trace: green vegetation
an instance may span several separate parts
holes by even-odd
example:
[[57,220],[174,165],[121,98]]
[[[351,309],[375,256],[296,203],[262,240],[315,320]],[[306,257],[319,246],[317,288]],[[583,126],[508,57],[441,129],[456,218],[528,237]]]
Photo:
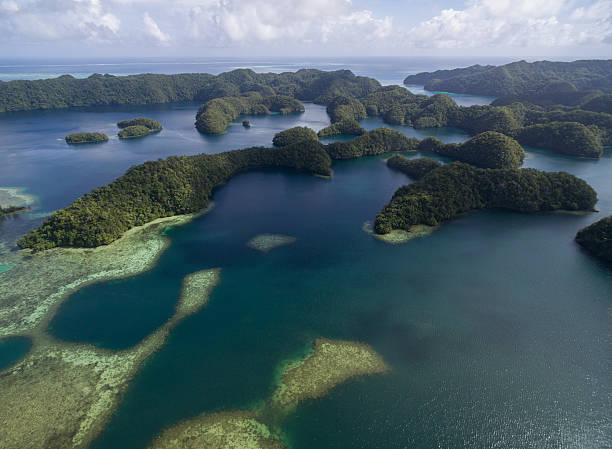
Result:
[[543,148],[555,148],[556,152],[569,155],[594,158],[598,158],[602,156],[603,152],[603,147],[599,135],[592,131],[581,123],[571,122],[553,122],[545,124],[539,124],[525,127],[521,129],[515,134],[518,141],[525,145]]
[[129,126],[121,130],[118,134],[120,139],[125,139],[138,138],[146,136],[151,133],[150,129],[148,127],[140,125],[133,126]]
[[246,128],[250,128],[251,126],[251,124],[249,120],[243,120],[242,125]]
[[304,112],[304,107],[302,103],[292,97],[276,95],[268,96],[263,96],[258,93],[253,92],[237,97],[227,97],[217,98],[209,101],[199,108],[196,117],[196,128],[201,132],[207,134],[220,134],[224,133],[231,122],[243,114],[266,115],[274,112],[282,114],[289,114],[299,112]]
[[367,117],[366,109],[362,103],[358,100],[344,95],[338,96],[331,99],[327,106],[327,112],[332,123],[340,122],[340,121],[345,120],[360,121]]
[[409,138],[402,133],[388,128],[379,128],[368,132],[348,142],[335,142],[328,145],[327,150],[331,158],[335,160],[359,158],[365,156],[370,156],[379,155],[391,152],[398,152],[415,151],[419,144],[419,140],[415,138]]
[[440,162],[427,158],[409,159],[402,155],[396,154],[387,160],[388,167],[399,171],[416,180],[420,179],[428,173],[442,166]]
[[593,255],[608,262],[612,262],[612,216],[609,216],[579,231],[576,236],[576,242],[582,246]]
[[214,188],[226,182],[235,174],[246,170],[270,167],[289,168],[327,176],[331,174],[331,160],[323,145],[315,141],[304,141],[281,148],[269,148],[257,147],[211,155],[172,157],[162,161],[147,162],[129,169],[127,173],[110,184],[95,190],[78,199],[65,209],[54,212],[37,230],[33,230],[18,242],[20,247],[41,250],[59,246],[72,247],[94,247],[107,244],[117,239],[130,228],[144,224],[158,218],[194,212],[204,209],[208,205]]
[[251,70],[239,69],[216,76],[205,74],[188,74],[166,75],[147,74],[127,76],[93,75],[85,79],[76,79],[69,75],[49,80],[0,82],[0,112],[62,108],[80,106],[101,106],[127,104],[153,104],[194,101],[206,102],[215,98],[240,96],[249,92],[258,93],[262,96],[283,95],[305,101],[311,101],[322,104],[326,104],[337,95],[345,95],[359,99],[380,88],[380,84],[372,78],[359,77],[346,70],[327,72],[316,70],[300,70],[294,73],[276,73],[258,74]]
[[290,129],[282,131],[276,134],[273,139],[273,145],[277,147],[283,147],[305,141],[317,141],[318,139],[317,135],[311,128],[305,127],[295,127]]
[[563,110],[546,110],[541,107],[515,103],[508,106],[483,106],[459,107],[449,96],[439,94],[432,97],[412,94],[402,87],[396,86],[388,86],[362,99],[368,113],[382,116],[384,121],[388,123],[412,126],[416,128],[450,126],[460,128],[475,134],[487,131],[495,131],[516,138],[522,143],[535,142],[536,130],[523,130],[534,125],[548,125],[536,129],[538,136],[537,140],[543,147],[560,153],[581,157],[600,157],[604,145],[612,145],[612,115],[579,109]]
[[319,138],[329,137],[331,136],[343,134],[346,135],[353,135],[358,136],[362,135],[367,131],[355,120],[350,118],[348,119],[343,119],[319,131],[318,134]]
[[431,171],[418,181],[398,189],[391,200],[376,217],[375,232],[379,234],[386,234],[394,230],[407,230],[416,225],[436,226],[472,210],[485,209],[503,209],[527,213],[557,210],[592,210],[597,201],[597,194],[585,181],[566,173],[549,173],[531,169],[481,169],[459,162],[454,162]]
[[81,133],[74,133],[66,136],[65,139],[68,144],[98,143],[109,141],[109,137],[105,134],[101,133],[87,132],[83,132]]
[[519,168],[522,164],[524,159],[525,153],[523,149],[517,141],[503,134],[492,131],[479,134],[465,142],[461,144],[445,144],[434,138],[425,138],[419,145],[417,151],[434,153],[443,156],[449,157],[459,161],[466,162],[481,168]]
[[564,82],[579,90],[600,90],[606,92],[612,92],[612,60],[583,60],[571,62],[556,62],[542,61],[531,63],[521,61],[499,66],[473,66],[466,68],[425,73],[408,76],[403,83],[424,85],[426,90],[496,96],[500,97],[533,94],[547,90],[556,91],[563,90]]
[[153,119],[140,117],[134,119],[121,121],[117,123],[117,126],[122,129],[133,126],[143,126],[147,128],[152,132],[158,132],[162,130],[162,126],[161,123]]

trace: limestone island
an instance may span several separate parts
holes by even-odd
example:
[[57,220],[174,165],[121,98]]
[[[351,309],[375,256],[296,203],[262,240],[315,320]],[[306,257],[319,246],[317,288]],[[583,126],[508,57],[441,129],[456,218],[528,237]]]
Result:
[[251,126],[251,122],[248,120],[243,120],[242,125],[245,128],[250,128]]
[[150,129],[145,126],[139,125],[129,126],[119,131],[118,135],[120,139],[129,139],[145,137],[151,133]]
[[596,257],[607,262],[612,263],[612,216],[609,216],[579,231],[576,236],[576,242]]
[[555,173],[542,172],[534,169],[482,169],[460,162],[456,162],[437,168],[431,164],[432,169],[416,182],[398,189],[390,201],[377,216],[374,229],[377,234],[387,234],[394,230],[403,230],[408,231],[415,225],[437,226],[469,211],[483,209],[502,209],[526,213],[561,210],[579,211],[592,211],[597,201],[597,194],[586,182],[570,174],[561,172]]
[[251,248],[262,252],[266,253],[276,248],[294,243],[297,238],[289,236],[276,234],[261,234],[254,237],[248,241],[246,245]]
[[109,138],[106,134],[94,132],[83,132],[81,133],[74,133],[66,136],[65,141],[69,144],[76,144],[97,143],[107,142]]
[[121,129],[123,129],[134,126],[143,126],[149,129],[150,132],[158,132],[162,130],[162,126],[160,122],[150,118],[140,117],[128,120],[124,120],[117,123],[117,126]]

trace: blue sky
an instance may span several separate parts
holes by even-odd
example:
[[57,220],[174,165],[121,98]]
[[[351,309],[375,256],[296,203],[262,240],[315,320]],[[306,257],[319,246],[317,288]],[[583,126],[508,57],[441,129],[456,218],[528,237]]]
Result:
[[487,56],[612,57],[612,0],[436,0],[425,2],[408,0],[130,0],[0,0],[0,54],[4,57],[148,57],[152,56],[179,57],[202,56],[412,56],[433,55],[444,56]]

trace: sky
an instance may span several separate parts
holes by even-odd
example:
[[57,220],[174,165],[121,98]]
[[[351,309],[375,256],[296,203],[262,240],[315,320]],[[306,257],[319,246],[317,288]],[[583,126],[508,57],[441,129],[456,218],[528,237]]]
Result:
[[612,58],[612,0],[431,0],[427,1],[401,0],[27,0],[0,0],[0,58],[55,57],[198,57],[343,56],[480,56]]

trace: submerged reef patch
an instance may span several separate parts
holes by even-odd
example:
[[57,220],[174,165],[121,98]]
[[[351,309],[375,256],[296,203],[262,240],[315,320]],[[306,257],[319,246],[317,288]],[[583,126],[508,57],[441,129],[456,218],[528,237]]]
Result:
[[271,432],[266,425],[258,421],[251,412],[243,411],[206,415],[185,421],[164,431],[161,435],[154,440],[151,449],[197,449],[201,448],[218,449],[281,449],[285,447],[281,440]]
[[253,249],[258,250],[262,252],[268,252],[275,248],[293,243],[297,240],[295,237],[277,234],[262,234],[254,237],[247,242],[247,246]]
[[282,371],[281,379],[270,400],[266,407],[271,409],[282,410],[287,412],[291,410],[304,400],[320,398],[338,385],[356,377],[383,373],[389,370],[389,367],[382,357],[369,346],[362,343],[318,338],[314,343],[312,351],[299,361],[287,364]]
[[135,347],[125,351],[115,352],[100,349],[90,346],[59,342],[43,333],[33,335],[35,349],[13,368],[0,373],[0,420],[5,430],[0,435],[0,448],[17,449],[49,447],[68,448],[86,448],[100,432],[112,413],[128,383],[144,361],[164,344],[169,332],[187,316],[198,311],[207,301],[209,293],[219,280],[219,270],[214,269],[196,273],[187,277],[181,297],[177,303],[176,312],[169,321]]
[[439,228],[439,226],[417,225],[412,226],[409,230],[393,230],[386,234],[378,234],[374,233],[373,223],[370,221],[366,221],[362,226],[363,231],[371,235],[378,240],[393,245],[406,243],[416,238],[424,237],[429,235]]

